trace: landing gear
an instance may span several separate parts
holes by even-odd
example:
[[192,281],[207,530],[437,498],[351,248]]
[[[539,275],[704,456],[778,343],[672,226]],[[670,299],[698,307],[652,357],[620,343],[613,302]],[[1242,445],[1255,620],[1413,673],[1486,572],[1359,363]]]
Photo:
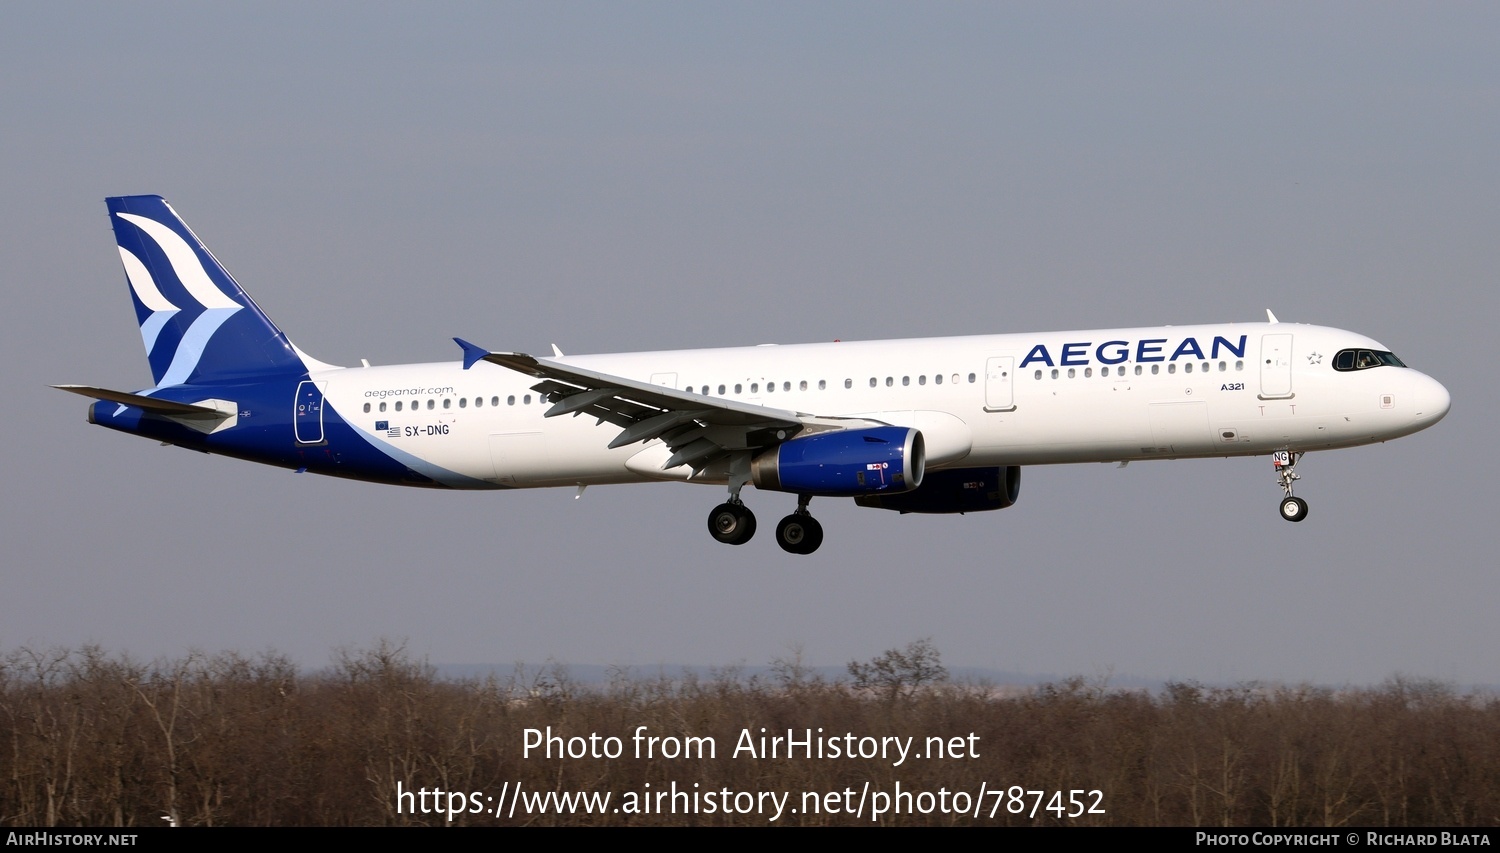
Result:
[[756,531],[757,524],[754,514],[740,502],[732,501],[717,506],[710,514],[708,520],[708,529],[715,540],[724,544],[739,545],[749,541]]
[[810,496],[800,495],[797,510],[780,521],[777,528],[776,539],[781,548],[790,553],[804,555],[810,554],[817,550],[823,539],[823,529],[821,524],[811,516],[807,508],[810,501]]
[[756,530],[756,520],[754,514],[741,502],[740,493],[744,485],[750,482],[750,458],[748,453],[741,452],[733,455],[731,459],[729,482],[729,500],[713,509],[708,518],[708,530],[715,540],[723,544],[740,545],[750,541]]
[[1288,496],[1280,504],[1280,515],[1286,520],[1294,522],[1301,522],[1306,516],[1309,507],[1304,499]]
[[799,515],[794,513],[783,518],[778,525],[776,535],[777,541],[781,548],[790,553],[804,555],[813,553],[821,544],[823,537],[822,525],[810,515]]
[[1293,496],[1293,482],[1301,478],[1295,471],[1296,463],[1303,454],[1287,450],[1273,453],[1273,465],[1277,473],[1278,483],[1286,494],[1280,505],[1280,514],[1283,519],[1293,522],[1301,522],[1308,514],[1308,505],[1305,500]]

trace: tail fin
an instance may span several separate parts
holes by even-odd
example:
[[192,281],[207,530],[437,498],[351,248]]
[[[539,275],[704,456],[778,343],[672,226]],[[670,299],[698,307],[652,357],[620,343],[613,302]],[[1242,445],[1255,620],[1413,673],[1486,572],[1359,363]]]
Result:
[[163,198],[151,195],[107,198],[111,222],[132,294],[142,335],[156,387],[273,375],[293,375],[307,372],[307,363],[285,335],[255,304]]

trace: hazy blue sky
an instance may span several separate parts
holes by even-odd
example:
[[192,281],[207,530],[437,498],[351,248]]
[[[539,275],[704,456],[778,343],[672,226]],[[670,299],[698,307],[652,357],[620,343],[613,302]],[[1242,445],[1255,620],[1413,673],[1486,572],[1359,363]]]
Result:
[[[3,279],[0,375],[11,396],[6,434],[0,646],[95,643],[146,658],[200,649],[279,650],[318,666],[335,646],[397,636],[436,662],[761,665],[800,643],[810,663],[837,664],[931,635],[949,664],[1042,673],[1369,683],[1397,674],[1500,684],[1495,450],[1479,438],[1500,422],[1494,342],[1500,315],[1500,8],[1493,4],[259,3],[240,4],[42,3],[7,5],[0,34]],[[84,401],[46,388],[65,381],[135,389],[151,383],[102,199],[127,192],[164,194],[271,316],[312,356],[342,364],[456,360],[455,334],[498,349],[582,352],[1259,319],[1265,315],[1363,331],[1450,388],[1454,409],[1437,428],[1387,445],[1312,455],[1299,468],[1311,518],[1285,524],[1267,459],[1028,468],[1014,509],[964,517],[900,517],[828,499],[814,502],[828,539],[811,559],[785,556],[766,532],[744,548],[716,545],[703,525],[721,490],[672,484],[508,493],[431,493],[307,476],[174,449],[86,425]],[[794,505],[793,496],[746,491],[764,526]]]

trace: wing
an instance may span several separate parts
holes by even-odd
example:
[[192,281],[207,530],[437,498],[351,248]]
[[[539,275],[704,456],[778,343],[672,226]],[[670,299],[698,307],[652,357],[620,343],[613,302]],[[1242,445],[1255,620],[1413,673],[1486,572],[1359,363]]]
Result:
[[531,387],[553,403],[543,416],[587,415],[622,428],[609,444],[610,449],[660,439],[673,452],[662,467],[665,471],[685,464],[697,471],[737,451],[756,452],[788,440],[796,435],[880,424],[871,420],[819,416],[693,393],[581,368],[521,353],[493,352],[456,338],[465,353],[465,370],[483,360],[542,380]]

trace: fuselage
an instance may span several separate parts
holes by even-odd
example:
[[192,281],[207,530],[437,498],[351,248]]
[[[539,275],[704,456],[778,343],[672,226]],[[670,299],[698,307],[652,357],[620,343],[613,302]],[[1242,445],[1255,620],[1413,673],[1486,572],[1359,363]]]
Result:
[[[920,430],[926,439],[929,470],[1301,452],[1374,443],[1418,431],[1444,417],[1450,396],[1440,383],[1390,357],[1385,363],[1355,364],[1356,352],[1390,355],[1387,348],[1366,336],[1331,328],[1284,323],[1249,323],[747,347],[558,357],[556,362],[713,397],[825,417],[857,417]],[[543,417],[549,406],[531,387],[537,380],[496,365],[450,363],[314,369],[297,379],[154,389],[155,397],[189,403],[212,400],[231,405],[237,415],[209,432],[106,401],[94,404],[91,421],[191,447],[308,471],[396,484],[480,489],[585,485],[673,479],[723,483],[722,472],[662,467],[670,453],[659,442],[608,449],[616,428],[587,417]]]

